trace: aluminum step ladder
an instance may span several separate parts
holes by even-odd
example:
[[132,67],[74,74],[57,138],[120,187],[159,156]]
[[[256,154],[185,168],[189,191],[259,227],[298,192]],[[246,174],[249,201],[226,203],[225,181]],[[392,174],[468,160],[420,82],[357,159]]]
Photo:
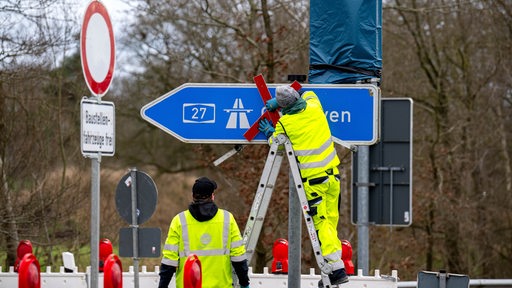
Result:
[[[314,253],[316,261],[320,269],[323,283],[325,288],[334,287],[338,287],[338,285],[331,285],[328,275],[332,272],[332,266],[325,262],[322,254],[320,244],[312,218],[308,213],[310,209],[306,196],[297,162],[291,143],[285,134],[280,134],[270,148],[260,181],[255,196],[243,235],[243,240],[246,247],[246,253],[249,264],[250,263],[263,225],[266,213],[284,155],[287,156],[294,183],[302,210]],[[284,149],[280,148],[284,145]]]

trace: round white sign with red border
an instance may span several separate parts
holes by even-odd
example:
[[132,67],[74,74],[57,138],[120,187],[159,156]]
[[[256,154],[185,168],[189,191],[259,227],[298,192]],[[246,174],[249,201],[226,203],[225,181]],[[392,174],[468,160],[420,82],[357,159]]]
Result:
[[81,62],[85,79],[89,89],[95,96],[100,97],[106,94],[112,81],[115,67],[115,42],[112,24],[107,11],[104,5],[100,1],[94,0],[87,7],[82,26],[80,42]]

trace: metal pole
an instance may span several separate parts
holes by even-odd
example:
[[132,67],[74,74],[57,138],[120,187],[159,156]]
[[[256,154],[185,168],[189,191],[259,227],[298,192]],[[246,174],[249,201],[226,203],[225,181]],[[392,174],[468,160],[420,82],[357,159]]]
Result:
[[[301,255],[302,253],[301,248],[302,246],[301,241],[302,223],[303,213],[295,183],[291,169],[289,171],[289,213],[288,234],[289,240],[288,261],[289,265],[288,268],[288,287],[300,287],[301,279]],[[302,84],[307,79],[307,75],[288,75],[289,82],[298,81]]]
[[291,170],[289,173],[289,212],[288,235],[289,239],[288,260],[289,265],[288,268],[288,287],[300,287],[301,279],[301,244],[302,212],[299,199],[297,193],[297,191]]
[[100,171],[101,153],[97,153],[99,154],[91,159],[91,228],[91,254],[90,261],[91,271],[90,288],[98,288],[99,260],[99,244],[100,210]]
[[358,236],[357,259],[358,269],[362,269],[364,275],[368,275],[369,267],[369,146],[359,146],[357,151],[358,171],[358,180],[357,178],[358,186],[357,190],[358,192],[358,202],[357,206],[358,215],[357,220]]
[[393,171],[394,171],[391,166],[390,171],[390,231],[392,231],[393,223],[393,191]]
[[447,279],[447,275],[445,271],[440,271],[439,276],[439,288],[445,288],[447,287],[446,283]]
[[131,187],[132,221],[132,225],[133,249],[134,276],[134,287],[139,288],[139,271],[138,248],[138,225],[137,192],[137,169],[132,167],[131,172]]

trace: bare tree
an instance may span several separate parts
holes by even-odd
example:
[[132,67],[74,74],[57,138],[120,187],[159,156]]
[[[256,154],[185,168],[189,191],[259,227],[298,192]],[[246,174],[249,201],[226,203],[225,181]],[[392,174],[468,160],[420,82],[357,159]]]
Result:
[[[76,32],[72,27],[76,27],[68,6],[52,1],[2,1],[0,5],[0,13],[4,22],[0,31],[2,64],[0,74],[0,168],[1,177],[0,210],[3,220],[1,226],[1,245],[7,253],[5,266],[13,265],[16,254],[16,247],[20,239],[29,239],[36,245],[40,262],[46,265],[54,264],[54,246],[75,233],[74,229],[83,229],[71,223],[81,224],[74,213],[85,197],[75,196],[84,183],[69,173],[69,158],[80,156],[78,148],[78,131],[74,128],[78,118],[77,102],[72,103],[68,100],[78,100],[83,95],[84,85],[73,86],[75,76],[80,72],[80,65],[55,69],[61,62],[74,45]],[[60,15],[51,14],[56,11],[61,11]]]
[[[186,82],[205,82],[252,83],[253,76],[262,73],[268,83],[287,82],[286,74],[306,74],[308,65],[308,7],[302,1],[236,0],[225,0],[221,1],[201,0],[186,1],[178,0],[165,2],[147,0],[137,2],[137,25],[130,28],[128,45],[136,50],[137,59],[144,68],[143,73],[137,74],[139,81],[133,83],[144,101],[128,104],[131,111],[137,111],[143,103]],[[132,129],[126,132],[129,138],[145,139],[144,143],[136,146],[140,152],[141,145],[146,153],[135,155],[133,160],[157,167],[161,173],[166,173],[210,167],[214,157],[223,154],[227,148],[211,145],[186,145],[156,130],[144,125],[136,132]],[[240,154],[241,159],[232,164],[223,164],[222,170],[225,178],[234,183],[235,192],[244,200],[230,205],[250,208],[268,149],[265,145],[248,145]],[[268,231],[262,231],[255,262],[255,271],[261,271],[271,258],[271,248],[275,237],[286,235],[286,226],[282,219],[287,216],[287,209],[278,209],[286,198],[287,181],[283,181],[278,187],[267,219]],[[243,228],[248,213],[239,216]],[[163,145],[167,147],[165,156],[158,147]],[[127,115],[126,121],[141,121],[136,119],[128,120],[131,116]],[[180,151],[180,158],[172,151]],[[251,179],[251,181],[240,181],[235,179]],[[282,179],[288,179],[284,173]]]
[[[420,215],[413,226],[413,230],[421,229],[425,234],[417,239],[424,239],[424,265],[426,269],[446,268],[450,271],[479,275],[487,274],[497,254],[484,253],[481,248],[488,247],[487,252],[493,248],[492,240],[485,236],[498,219],[492,217],[494,201],[502,198],[500,180],[509,178],[510,163],[506,146],[508,129],[501,124],[510,112],[503,101],[496,101],[493,90],[498,87],[505,88],[511,83],[502,82],[501,69],[503,46],[508,41],[496,29],[495,17],[490,16],[505,9],[504,3],[488,2],[484,5],[478,1],[391,1],[387,7],[385,37],[385,59],[391,70],[386,70],[389,76],[385,77],[384,91],[392,95],[412,97],[419,108],[415,116],[415,148],[415,164],[420,170],[416,175],[415,211],[419,211]],[[501,138],[486,132],[490,131],[500,131]],[[510,201],[500,202],[507,206],[512,205]]]
[[[416,106],[414,118],[414,222],[411,228],[372,229],[372,264],[380,269],[400,269],[401,279],[415,279],[417,271],[445,269],[455,273],[466,273],[474,277],[511,277],[509,269],[512,258],[512,195],[511,131],[512,101],[511,57],[512,47],[512,4],[505,0],[485,1],[435,0],[395,0],[384,2],[383,96],[388,97],[412,97]],[[117,174],[128,166],[150,167],[154,176],[203,171],[216,175],[228,187],[222,204],[234,211],[240,226],[244,226],[268,150],[265,145],[250,145],[219,167],[212,167],[212,162],[229,148],[219,145],[194,145],[182,143],[145,122],[138,116],[141,106],[185,82],[206,82],[251,83],[253,76],[263,73],[267,82],[286,82],[286,74],[306,74],[308,67],[308,7],[305,1],[273,0],[176,0],[170,1],[140,0],[130,2],[136,14],[136,21],[125,29],[127,36],[119,46],[133,53],[130,72],[116,82],[119,88],[115,93],[117,127],[116,156],[107,165],[113,176],[102,186],[111,198]],[[56,245],[70,245],[64,240],[72,236],[75,249],[88,244],[88,217],[86,164],[78,148],[78,102],[88,92],[81,76],[79,56],[76,52],[76,22],[66,1],[19,1],[5,0],[0,3],[3,24],[0,29],[0,233],[0,246],[7,252],[6,267],[13,264],[18,239],[29,238],[36,244],[44,266],[53,264]],[[262,231],[253,266],[259,272],[271,260],[271,247],[276,238],[286,236],[288,186],[287,167],[283,168],[264,224],[271,228]],[[118,222],[110,219],[114,213],[111,200],[106,201],[102,224],[109,235],[116,235]],[[345,215],[340,218],[342,235],[350,239],[354,233],[344,208]],[[350,160],[345,151],[338,151],[346,167]],[[304,239],[304,261],[308,262],[308,239]]]
[[252,76],[261,73],[265,73],[267,81],[274,82],[275,75],[280,74],[279,80],[283,81],[287,72],[298,73],[307,71],[307,41],[308,37],[307,26],[307,7],[295,1],[242,1],[238,0],[218,1],[197,0],[193,1],[185,1],[177,0],[164,3],[149,0],[138,2],[138,24],[130,34],[130,39],[135,41],[140,60],[147,64],[148,70],[154,65],[158,65],[166,70],[164,85],[169,88],[169,81],[174,81],[173,85],[185,82],[209,82],[213,81],[242,82],[252,82]]

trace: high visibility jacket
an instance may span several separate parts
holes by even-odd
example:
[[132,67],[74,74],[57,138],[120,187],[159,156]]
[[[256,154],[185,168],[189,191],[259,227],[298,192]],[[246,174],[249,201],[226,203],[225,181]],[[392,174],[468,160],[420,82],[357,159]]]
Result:
[[232,288],[232,278],[231,261],[239,262],[246,259],[245,248],[238,226],[232,214],[225,210],[219,209],[215,216],[210,220],[202,222],[197,221],[188,210],[181,213],[174,217],[171,222],[166,242],[163,251],[162,263],[168,265],[177,267],[176,278],[176,287],[183,287],[183,270],[187,257],[192,254],[197,255],[201,263],[202,277],[202,288],[216,287],[221,288]]
[[339,165],[340,161],[337,155],[328,123],[321,104],[316,94],[310,90],[302,94],[302,98],[306,101],[307,105],[304,110],[295,114],[286,114],[281,117],[275,127],[275,131],[269,140],[270,144],[278,134],[286,134],[291,143],[297,159],[302,178],[310,178],[320,175],[324,175],[326,170],[333,169]]

